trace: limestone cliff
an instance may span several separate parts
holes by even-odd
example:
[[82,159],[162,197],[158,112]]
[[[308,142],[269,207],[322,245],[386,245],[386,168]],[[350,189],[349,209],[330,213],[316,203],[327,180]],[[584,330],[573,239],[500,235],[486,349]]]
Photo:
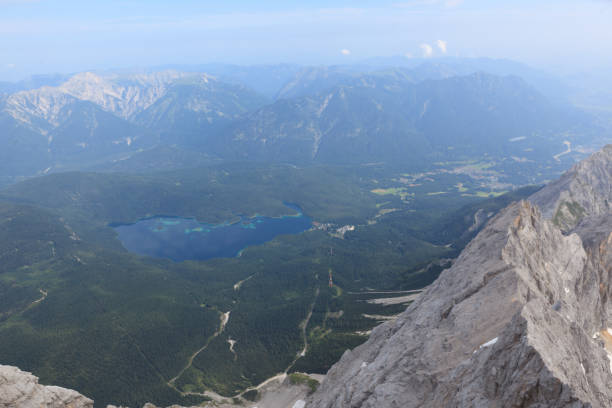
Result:
[[51,386],[43,386],[38,383],[38,378],[27,372],[22,371],[15,367],[0,365],[0,408],[93,408],[93,401],[87,398],[75,391],[59,387]]
[[608,214],[612,211],[612,145],[607,145],[600,151],[594,154],[589,158],[578,163],[558,180],[553,182],[530,198],[532,202],[540,207],[543,214],[550,219],[564,231],[568,231],[577,226],[581,220],[587,217]]
[[[533,196],[531,200],[513,204],[494,217],[462,253],[451,269],[446,270],[398,319],[376,327],[367,343],[346,354],[329,372],[327,378],[307,403],[307,407],[600,407],[612,407],[611,339],[610,303],[612,268],[612,222],[608,204],[612,194],[612,147],[606,147]],[[557,215],[567,203],[573,218]],[[536,205],[542,205],[544,216]]]

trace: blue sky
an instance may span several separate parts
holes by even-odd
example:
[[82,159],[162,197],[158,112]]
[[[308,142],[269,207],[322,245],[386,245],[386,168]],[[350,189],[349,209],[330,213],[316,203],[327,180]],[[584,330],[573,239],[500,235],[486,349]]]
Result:
[[554,71],[586,70],[596,66],[612,68],[612,1],[608,0],[497,0],[295,1],[243,1],[79,0],[0,0],[0,80],[17,79],[33,73],[70,72],[91,69],[138,67],[166,64],[198,64],[212,62],[248,64],[286,62],[317,64],[353,62],[375,56],[403,55],[417,57],[451,56],[509,58]]

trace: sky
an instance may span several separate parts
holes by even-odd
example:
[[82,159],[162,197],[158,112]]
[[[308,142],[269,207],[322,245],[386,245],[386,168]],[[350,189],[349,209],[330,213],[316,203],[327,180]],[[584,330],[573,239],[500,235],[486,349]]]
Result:
[[399,56],[434,58],[443,56],[507,58],[552,71],[569,72],[612,67],[612,0],[422,0],[284,1],[127,0],[0,0],[0,80],[17,80],[32,74],[65,73],[96,69],[148,67],[169,64],[201,64],[215,62],[242,64],[296,63],[313,65],[354,63],[374,56]]

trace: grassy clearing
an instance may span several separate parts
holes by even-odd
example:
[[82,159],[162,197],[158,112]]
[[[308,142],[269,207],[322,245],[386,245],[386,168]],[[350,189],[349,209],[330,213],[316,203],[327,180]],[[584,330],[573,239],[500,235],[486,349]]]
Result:
[[296,385],[308,385],[311,393],[315,391],[319,387],[319,382],[305,374],[299,373],[290,373],[289,378],[291,384]]
[[414,196],[414,193],[410,193],[406,188],[402,187],[392,187],[390,188],[379,188],[371,190],[372,193],[382,196],[389,195],[397,196],[403,199]]
[[392,213],[396,211],[399,211],[399,209],[395,208],[390,208],[388,209],[381,209],[376,216],[377,217],[384,216],[384,215]]
[[496,198],[502,196],[507,193],[509,192],[507,191],[488,191],[490,192],[482,191],[478,191],[474,193],[465,193],[461,194],[462,196],[467,197],[489,198]]

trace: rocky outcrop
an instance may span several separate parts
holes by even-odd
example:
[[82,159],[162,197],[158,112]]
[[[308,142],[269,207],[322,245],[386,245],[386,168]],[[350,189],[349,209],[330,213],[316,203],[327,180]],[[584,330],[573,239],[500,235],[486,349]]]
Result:
[[612,207],[612,145],[608,145],[589,158],[577,164],[557,181],[553,182],[530,198],[532,202],[540,207],[543,214],[563,230],[567,232],[578,225],[583,218],[611,213]]
[[66,93],[80,100],[89,101],[101,107],[105,110],[126,119],[130,118],[149,107],[165,94],[169,86],[176,81],[187,76],[189,74],[172,71],[164,71],[154,73],[129,75],[125,77],[114,75],[101,76],[90,72],[79,73],[75,75],[59,87],[58,91]]
[[[611,371],[612,333],[610,318],[610,282],[612,278],[612,225],[608,203],[612,188],[612,147],[606,147],[533,196],[531,200],[513,204],[494,217],[466,248],[451,268],[447,270],[397,319],[376,327],[367,343],[347,353],[330,371],[318,391],[306,402],[309,407],[612,407],[612,375]],[[572,219],[557,214],[562,211],[567,202]]]
[[170,70],[151,74],[132,75],[121,77],[114,75],[103,76],[88,72],[76,74],[64,83],[56,87],[44,87],[32,90],[18,92],[9,96],[6,101],[4,109],[16,119],[27,124],[32,124],[33,120],[46,121],[51,128],[58,126],[65,107],[76,101],[85,101],[93,103],[106,111],[114,114],[124,119],[128,119],[143,111],[165,94],[169,86],[176,81],[188,75]]
[[15,367],[0,365],[0,408],[83,408],[93,408],[93,401],[75,391],[59,387],[51,386],[43,386],[38,383],[38,378],[30,373],[22,371]]
[[[0,408],[93,408],[93,401],[75,391],[60,387],[39,385],[37,377],[30,373],[22,371],[16,367],[0,365]],[[303,407],[305,397],[312,392],[309,384],[298,382],[293,382],[285,375],[276,377],[272,381],[267,381],[257,388],[257,402],[250,402],[243,398],[225,398],[215,395],[210,403],[190,407],[229,408],[249,407],[256,408],[282,408]],[[162,408],[147,402],[142,408]],[[107,405],[107,408],[130,408],[122,406]],[[312,378],[320,379],[325,376],[313,375]],[[173,405],[167,408],[189,408]]]

